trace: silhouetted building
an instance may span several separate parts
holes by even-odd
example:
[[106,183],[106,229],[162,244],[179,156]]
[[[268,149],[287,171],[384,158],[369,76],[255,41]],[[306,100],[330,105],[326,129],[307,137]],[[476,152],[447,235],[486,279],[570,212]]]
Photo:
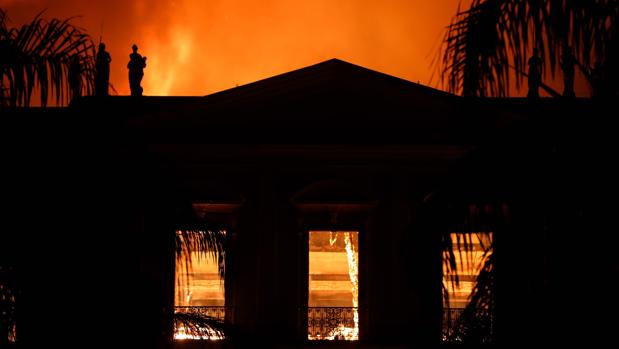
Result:
[[[5,184],[6,215],[0,255],[17,270],[21,298],[17,300],[17,338],[25,348],[68,342],[148,348],[206,346],[291,348],[295,347],[419,347],[458,346],[459,339],[485,345],[596,343],[614,330],[614,323],[603,321],[605,314],[617,314],[617,305],[610,293],[618,286],[617,237],[607,226],[611,210],[604,202],[614,178],[608,148],[589,140],[605,140],[608,120],[598,117],[606,107],[584,99],[466,99],[338,60],[329,61],[203,97],[83,98],[64,110],[13,110],[5,129],[12,131],[12,150],[5,157],[8,169]],[[224,231],[226,236],[225,277],[222,281],[213,262],[198,262],[190,273],[175,258],[175,233],[192,230]],[[173,312],[207,315],[226,322],[225,341],[179,340],[191,336],[173,324]],[[445,265],[449,245],[461,265],[458,284],[450,281],[454,266]],[[468,295],[482,277],[487,287],[471,312]],[[472,252],[460,248],[467,240]]]

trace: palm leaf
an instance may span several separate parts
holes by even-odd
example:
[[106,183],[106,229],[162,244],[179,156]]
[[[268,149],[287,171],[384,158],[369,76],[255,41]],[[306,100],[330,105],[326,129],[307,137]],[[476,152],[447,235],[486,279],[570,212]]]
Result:
[[49,97],[55,97],[56,105],[67,105],[70,101],[71,80],[68,78],[71,61],[76,56],[82,68],[78,81],[83,88],[83,93],[91,95],[94,90],[94,45],[90,37],[81,29],[71,24],[72,18],[64,20],[55,19],[45,20],[40,13],[29,23],[18,28],[8,28],[6,12],[0,11],[0,83],[3,105],[18,106],[29,106],[33,95],[36,91],[40,96],[40,105],[47,106]]
[[[469,96],[506,96],[509,92],[511,74],[508,67],[513,66],[518,71],[526,71],[528,58],[533,47],[538,48],[544,65],[548,64],[551,77],[556,74],[562,46],[568,45],[572,47],[577,60],[586,66],[591,66],[591,61],[598,61],[607,66],[613,66],[613,71],[617,70],[613,55],[617,50],[617,21],[619,17],[619,2],[615,0],[592,0],[588,1],[568,0],[473,0],[469,9],[458,12],[447,29],[441,49],[442,58],[436,61],[442,74],[442,82],[451,92]],[[616,92],[617,84],[615,77],[607,77],[609,88]],[[518,89],[522,82],[523,74],[516,74],[515,79]]]
[[476,278],[475,285],[469,297],[469,301],[467,305],[463,310],[455,324],[449,340],[471,343],[488,343],[492,341],[493,331],[494,294],[493,289],[495,277],[495,258],[492,249],[488,249],[484,257],[484,263],[480,272]]
[[173,317],[174,325],[175,329],[182,329],[182,333],[190,337],[202,339],[220,339],[224,338],[226,331],[226,326],[222,320],[197,313],[183,313],[179,312],[174,314]]
[[[178,230],[175,235],[175,249],[176,263],[184,268],[185,275],[189,275],[192,270],[192,252],[197,252],[197,258],[210,258],[217,262],[219,275],[221,280],[225,280],[225,263],[226,241],[226,233],[222,230]],[[177,288],[180,292],[183,280],[188,288],[191,279],[187,277],[177,277]]]
[[181,230],[176,232],[175,239],[176,256],[177,262],[181,263],[187,267],[191,267],[191,258],[192,252],[198,252],[198,258],[211,258],[218,263],[218,269],[222,280],[225,276],[225,262],[226,240],[226,233],[222,230]]

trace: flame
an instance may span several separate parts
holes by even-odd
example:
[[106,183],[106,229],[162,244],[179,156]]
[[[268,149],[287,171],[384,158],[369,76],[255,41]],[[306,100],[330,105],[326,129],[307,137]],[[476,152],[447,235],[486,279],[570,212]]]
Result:
[[354,329],[350,335],[354,340],[358,339],[359,326],[358,303],[358,291],[359,287],[358,278],[358,262],[355,253],[351,238],[350,232],[345,232],[344,237],[345,247],[347,255],[349,276],[351,281],[352,301],[354,309],[354,313],[353,317],[354,321]]
[[330,331],[328,335],[324,337],[320,337],[320,334],[316,337],[310,337],[309,340],[342,340],[340,339],[351,341],[358,340],[358,327],[353,328],[344,326],[345,325],[340,325],[331,331]]
[[157,40],[152,40],[150,44],[152,50],[155,55],[147,61],[148,67],[146,68],[154,73],[146,74],[145,79],[143,84],[146,92],[151,95],[170,95],[174,91],[179,91],[179,87],[185,83],[189,73],[193,68],[195,57],[191,57],[194,51],[194,39],[192,33],[185,28],[177,27],[170,30],[169,35],[170,39],[168,42]]
[[[308,334],[308,340],[346,340],[353,341],[359,339],[358,289],[359,291],[357,247],[352,238],[359,232],[329,231],[328,242],[330,246],[334,246],[338,241],[343,242],[344,248],[342,252],[342,245],[338,245],[330,251],[338,254],[339,258],[343,257],[343,253],[346,252],[346,269],[348,273],[350,284],[350,293],[353,307],[341,314],[339,319],[335,319],[337,324],[327,324],[329,332],[325,333]],[[340,268],[344,267],[343,263],[344,259],[338,259],[337,265],[338,274],[342,272]],[[345,281],[341,280],[343,288],[338,288],[338,290],[346,290]],[[328,233],[317,231],[313,233],[322,234]],[[353,324],[350,323],[350,317],[352,313]],[[310,282],[311,280],[311,262],[310,260]],[[310,293],[313,287],[310,284]],[[310,237],[310,245],[312,244]],[[322,329],[327,331],[327,328]]]
[[8,337],[8,341],[12,343],[16,342],[16,325],[14,322],[11,327],[9,329]]
[[330,246],[333,246],[337,240],[337,232],[334,236],[333,232],[329,232],[330,235],[329,240]]
[[[132,43],[138,44],[141,53],[148,57],[143,86],[145,95],[204,95],[279,74],[332,58],[339,58],[363,66],[403,78],[437,86],[437,72],[432,67],[433,58],[439,47],[445,26],[449,24],[459,4],[466,9],[472,0],[444,0],[440,1],[408,0],[373,1],[345,0],[247,0],[225,1],[183,0],[163,1],[141,0],[0,0],[0,7],[7,10],[13,24],[20,25],[28,22],[43,9],[47,9],[44,17],[75,18],[73,22],[82,27],[97,41],[101,35],[112,56],[111,83],[121,96],[129,93],[127,65]],[[576,79],[577,95],[589,95],[588,83],[581,79]],[[562,80],[558,78],[548,82],[553,86],[561,87]],[[525,88],[515,95],[526,95]]]
[[202,335],[198,335],[190,334],[186,327],[182,326],[176,327],[175,325],[174,334],[174,340],[220,340],[225,339],[225,336],[220,335],[216,332],[210,329],[206,328],[201,328],[201,331],[205,333]]

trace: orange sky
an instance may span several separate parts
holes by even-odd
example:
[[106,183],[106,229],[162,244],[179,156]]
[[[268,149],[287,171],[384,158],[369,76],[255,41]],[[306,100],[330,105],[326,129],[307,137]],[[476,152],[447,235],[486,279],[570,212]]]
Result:
[[436,78],[432,81],[432,60],[435,56],[446,26],[456,11],[459,0],[162,0],[0,0],[0,6],[7,10],[13,25],[21,25],[42,10],[47,9],[45,16],[61,17],[78,16],[73,23],[83,27],[98,41],[103,22],[103,38],[112,56],[111,82],[119,94],[129,94],[126,64],[132,43],[138,44],[141,53],[148,57],[143,84],[145,95],[205,95],[320,62],[332,58],[337,58],[416,82],[438,87]]

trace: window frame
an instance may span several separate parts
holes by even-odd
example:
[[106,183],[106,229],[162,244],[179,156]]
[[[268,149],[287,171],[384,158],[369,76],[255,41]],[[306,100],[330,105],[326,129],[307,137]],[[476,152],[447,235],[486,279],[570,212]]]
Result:
[[[228,202],[197,201],[192,203],[193,217],[191,221],[176,225],[173,234],[178,231],[189,230],[200,231],[198,230],[226,231],[226,241],[224,263],[226,271],[224,277],[224,306],[225,310],[224,325],[234,325],[236,309],[234,299],[234,278],[230,276],[233,263],[234,246],[236,242],[236,234],[238,223],[238,212],[242,204],[240,201]],[[173,253],[172,270],[172,289],[171,296],[172,314],[175,308],[176,286],[176,253]],[[206,343],[224,341],[228,340],[225,338],[221,340],[197,339],[189,340],[194,342]],[[183,340],[174,339],[174,323],[171,324],[172,341],[175,343]]]

